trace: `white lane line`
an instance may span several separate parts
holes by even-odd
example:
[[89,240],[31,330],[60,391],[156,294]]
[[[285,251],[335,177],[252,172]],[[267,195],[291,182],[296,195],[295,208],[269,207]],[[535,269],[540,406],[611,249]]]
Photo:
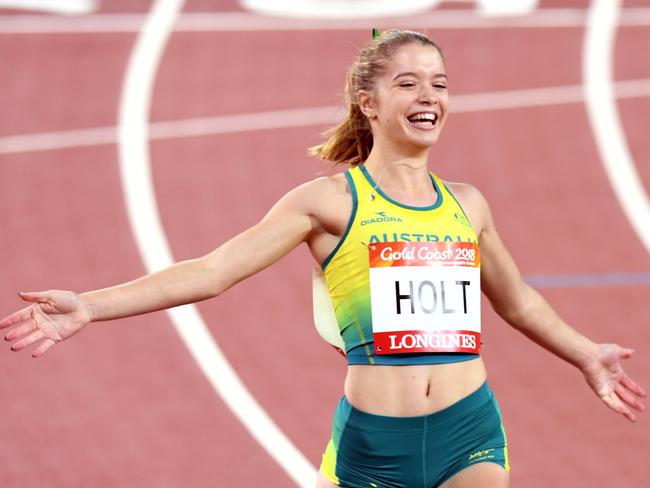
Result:
[[[157,140],[244,132],[248,131],[290,128],[335,123],[339,121],[342,115],[342,107],[338,106],[317,107],[239,114],[149,123],[149,140]],[[453,113],[464,113],[581,103],[585,101],[582,84],[565,86],[492,92],[452,96],[451,109]],[[110,144],[117,142],[117,129],[113,127],[100,127],[76,130],[7,136],[0,137],[0,154],[18,153]],[[620,81],[614,84],[617,98],[622,99],[650,97],[650,79]]]
[[613,62],[618,15],[620,10],[620,0],[595,0],[591,3],[583,47],[583,74],[586,104],[589,119],[600,158],[615,194],[629,222],[646,249],[650,254],[650,201],[636,169],[634,161],[630,153],[617,109],[613,77]]
[[63,15],[75,15],[88,14],[97,10],[97,0],[0,0],[0,8],[24,10],[32,10]]
[[0,137],[0,154],[6,154],[53,150],[71,148],[113,144],[117,142],[117,127],[99,127],[97,128],[92,128],[62,131],[16,135]]
[[151,129],[151,139],[164,139],[245,132],[250,131],[299,127],[324,123],[336,123],[344,116],[342,107],[332,106],[305,108],[230,115],[161,122],[153,123]]
[[[371,25],[419,29],[477,29],[530,28],[583,28],[586,21],[586,9],[539,9],[529,15],[519,16],[487,17],[470,10],[433,10],[420,15],[385,18],[345,19],[295,19],[263,16],[244,12],[191,12],[181,14],[174,27],[175,32],[296,31],[314,30],[331,31],[367,29]],[[131,33],[138,32],[145,18],[143,14],[100,14],[73,18],[26,15],[0,16],[0,34],[109,33]],[[621,12],[619,26],[650,26],[650,7],[624,8]]]
[[[156,0],[131,53],[123,83],[119,112],[118,139],[120,170],[130,224],[147,270],[151,272],[166,267],[174,262],[160,219],[151,174],[148,140],[148,117],[154,80],[165,46],[173,27],[173,23],[183,4],[183,0]],[[310,487],[315,484],[316,470],[282,432],[245,387],[215,342],[194,305],[172,308],[168,313],[176,330],[214,389],[253,437],[294,481],[299,487]]]

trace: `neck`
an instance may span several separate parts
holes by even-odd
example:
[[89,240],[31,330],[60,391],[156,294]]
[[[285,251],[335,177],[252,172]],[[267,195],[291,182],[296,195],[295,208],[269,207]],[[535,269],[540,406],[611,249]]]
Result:
[[364,164],[378,186],[385,190],[408,194],[415,197],[431,194],[432,186],[428,174],[427,158],[428,154],[428,148],[410,153],[391,151],[379,146],[374,146]]

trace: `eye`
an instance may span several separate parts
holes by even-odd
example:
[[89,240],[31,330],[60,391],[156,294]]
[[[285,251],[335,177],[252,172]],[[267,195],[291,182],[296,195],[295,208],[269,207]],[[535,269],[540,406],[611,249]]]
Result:
[[404,81],[399,84],[400,87],[406,88],[410,88],[415,86],[415,83],[411,81]]
[[447,85],[443,83],[435,83],[433,84],[434,88],[443,90],[447,89]]

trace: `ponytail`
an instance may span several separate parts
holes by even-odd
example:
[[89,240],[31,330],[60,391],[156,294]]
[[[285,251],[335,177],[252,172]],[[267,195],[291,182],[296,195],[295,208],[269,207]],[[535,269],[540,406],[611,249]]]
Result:
[[322,159],[334,162],[338,164],[344,164],[355,166],[365,161],[369,154],[373,144],[373,136],[368,118],[362,112],[356,99],[354,85],[354,74],[356,63],[349,68],[346,81],[345,94],[347,109],[347,116],[335,126],[325,132],[326,141],[319,145],[309,148],[309,154],[317,156]]

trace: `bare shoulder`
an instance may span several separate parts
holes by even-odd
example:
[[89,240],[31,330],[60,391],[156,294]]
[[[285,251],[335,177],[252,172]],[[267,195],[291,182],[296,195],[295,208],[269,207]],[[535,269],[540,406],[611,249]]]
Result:
[[300,205],[309,213],[313,215],[320,213],[325,209],[335,206],[339,203],[350,199],[350,191],[347,182],[343,173],[339,173],[334,175],[321,177],[308,181],[291,190],[285,197],[295,202],[295,204]]
[[461,203],[466,202],[471,205],[488,205],[484,197],[477,187],[468,183],[454,182],[449,182],[445,181],[444,184]]
[[298,187],[303,189],[303,191],[314,192],[320,194],[344,194],[349,193],[347,182],[344,173],[339,173],[329,176],[318,177],[303,184]]
[[457,200],[467,215],[477,235],[491,223],[491,215],[488,202],[478,188],[470,184],[455,182],[444,182],[445,185]]
[[318,262],[322,262],[331,252],[345,231],[353,208],[351,190],[343,173],[330,176],[320,177],[302,184],[288,193],[284,198],[290,200],[295,212],[308,217],[310,224],[310,231],[305,237],[312,254]]

